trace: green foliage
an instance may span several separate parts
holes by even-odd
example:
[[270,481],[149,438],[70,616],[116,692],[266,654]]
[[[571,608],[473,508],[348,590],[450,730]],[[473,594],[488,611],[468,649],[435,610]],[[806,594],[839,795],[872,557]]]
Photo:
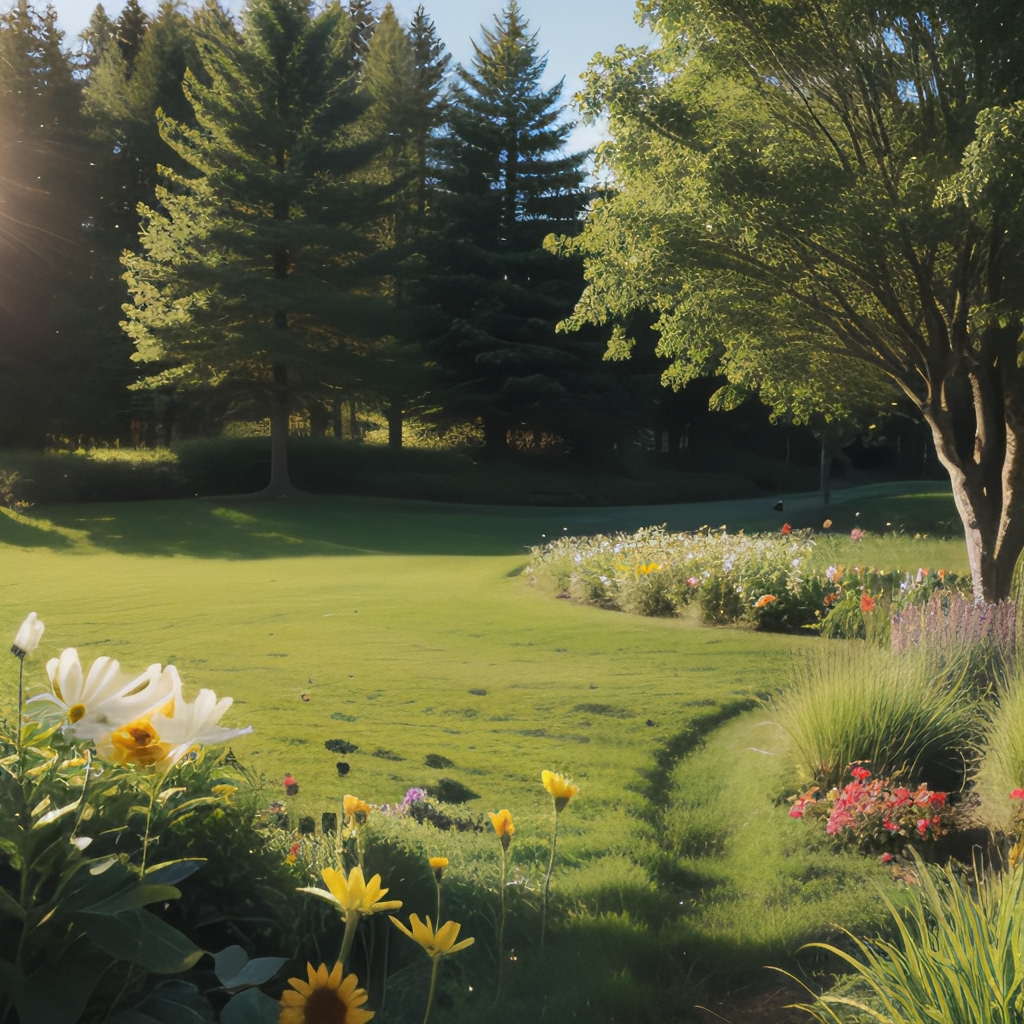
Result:
[[1024,787],[1024,675],[1019,667],[1012,672],[995,691],[996,702],[987,706],[980,764],[974,788],[981,798],[982,815],[985,821],[1003,831],[1010,831],[1016,808],[1009,797],[1010,792]]
[[863,761],[875,775],[898,775],[909,783],[925,782],[945,790],[960,789],[968,766],[965,759],[976,744],[979,731],[978,713],[969,691],[954,674],[945,672],[943,664],[925,650],[898,654],[867,644],[835,643],[794,663],[794,682],[772,701],[774,719],[788,736],[801,783],[816,783],[825,791],[842,784],[850,764]]
[[[1002,70],[1015,62],[1021,42],[1019,22],[1000,3],[971,9],[946,1],[925,10],[842,0],[810,6],[794,0],[670,0],[642,5],[662,43],[595,58],[581,100],[586,116],[608,115],[613,139],[600,152],[618,187],[594,206],[576,250],[586,255],[588,287],[566,327],[600,324],[610,331],[609,358],[624,358],[633,348],[638,311],[654,317],[659,351],[673,360],[664,380],[677,387],[702,374],[726,378],[715,400],[727,408],[754,391],[779,415],[840,419],[863,408],[885,411],[906,401],[929,424],[941,463],[951,472],[968,537],[976,594],[990,602],[1005,598],[1024,535],[999,528],[1003,509],[1016,508],[1024,479],[1011,454],[1018,425],[1003,412],[1024,394],[1024,379],[1013,370],[1024,312],[1019,123],[1022,79]],[[967,365],[985,365],[984,385],[971,386]]]
[[599,347],[593,338],[558,339],[553,325],[569,313],[581,290],[580,262],[563,260],[541,247],[547,235],[574,234],[589,197],[583,186],[585,154],[563,152],[573,124],[564,118],[561,83],[545,90],[540,83],[547,64],[519,6],[512,0],[474,46],[472,65],[458,68],[448,101],[446,130],[435,145],[439,188],[436,199],[443,234],[431,251],[422,286],[440,309],[427,349],[445,375],[438,390],[444,422],[457,418],[482,421],[487,447],[505,449],[509,430],[522,429],[533,434],[537,445],[543,432],[566,438],[585,452],[609,429],[609,411],[620,412],[626,396],[614,373],[599,363]]
[[854,951],[826,944],[812,944],[842,959],[855,973],[870,998],[827,994],[801,1008],[822,1024],[871,1020],[897,1024],[923,1024],[941,1020],[950,1024],[975,1024],[982,1020],[996,1024],[1016,1024],[1024,1013],[1024,977],[1020,968],[1024,955],[1024,922],[1019,911],[1024,893],[1024,871],[1020,867],[1001,873],[983,873],[978,868],[971,876],[950,866],[937,873],[918,859],[915,865],[919,883],[909,887],[905,911],[901,911],[886,894],[878,894],[898,932],[898,939],[861,938],[846,932]]

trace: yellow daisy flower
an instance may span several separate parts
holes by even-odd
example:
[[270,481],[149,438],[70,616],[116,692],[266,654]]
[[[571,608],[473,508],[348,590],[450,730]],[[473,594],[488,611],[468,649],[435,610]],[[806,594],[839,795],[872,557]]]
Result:
[[429,864],[435,876],[436,881],[440,883],[443,877],[444,871],[449,866],[449,859],[444,857],[430,857]]
[[453,921],[448,921],[435,930],[429,914],[424,924],[415,913],[410,918],[411,931],[395,917],[389,915],[392,923],[411,939],[419,944],[432,959],[452,954],[473,944],[476,940],[472,937],[456,942],[461,925]]
[[381,874],[374,875],[367,883],[362,870],[358,865],[352,868],[347,878],[343,873],[329,867],[322,870],[321,874],[328,891],[313,887],[304,887],[299,890],[321,897],[331,903],[346,916],[351,911],[356,911],[361,915],[369,915],[377,912],[402,908],[402,901],[382,901],[382,897],[390,890],[381,887]]
[[489,812],[489,817],[496,834],[501,842],[504,849],[507,850],[515,831],[515,826],[509,809],[501,809],[497,813]]
[[545,788],[554,799],[556,812],[560,812],[580,791],[579,787],[564,775],[545,770],[542,773],[542,782]]
[[344,976],[341,963],[336,963],[330,972],[324,963],[317,968],[307,963],[308,982],[298,978],[289,979],[290,988],[283,992],[280,1002],[282,1007],[278,1024],[365,1024],[374,1016],[374,1012],[360,1008],[368,997],[366,990],[357,987],[358,980],[355,974]]

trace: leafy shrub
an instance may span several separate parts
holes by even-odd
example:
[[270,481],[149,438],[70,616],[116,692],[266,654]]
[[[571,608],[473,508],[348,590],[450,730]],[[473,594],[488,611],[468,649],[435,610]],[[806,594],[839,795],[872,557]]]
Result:
[[882,938],[862,939],[849,934],[855,953],[823,943],[812,944],[842,958],[871,994],[865,1001],[850,995],[825,995],[801,1008],[822,1024],[855,1020],[884,1021],[888,1024],[1019,1024],[1024,1013],[1024,916],[1019,912],[1024,896],[1024,869],[1019,868],[1000,874],[964,876],[950,867],[933,876],[920,860],[916,861],[919,883],[911,888],[908,908],[902,914],[885,894],[879,896],[891,914],[900,937],[898,942]]
[[866,852],[901,846],[910,841],[936,840],[946,831],[950,815],[946,792],[929,790],[923,782],[913,791],[892,778],[878,777],[871,779],[871,772],[862,766],[855,765],[849,770],[854,779],[839,790],[832,790],[822,799],[817,798],[817,787],[797,799],[790,810],[790,818],[827,818],[825,832],[838,840],[853,843]]
[[968,692],[941,672],[941,666],[925,652],[910,652],[900,655],[869,645],[830,645],[796,662],[794,683],[773,701],[776,722],[788,735],[798,773],[805,784],[816,783],[825,791],[840,785],[848,765],[862,762],[877,774],[902,776],[910,785],[925,781],[948,790],[959,789],[964,777],[964,751],[972,749],[978,733],[977,712]]

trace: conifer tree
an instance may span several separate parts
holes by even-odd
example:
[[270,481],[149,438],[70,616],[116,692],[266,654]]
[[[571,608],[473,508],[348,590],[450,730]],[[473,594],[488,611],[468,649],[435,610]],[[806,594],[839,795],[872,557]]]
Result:
[[[24,2],[0,16],[0,217],[0,441],[20,444],[42,442],[44,430],[59,431],[71,409],[81,406],[82,389],[71,385],[58,410],[44,396],[63,393],[62,341],[69,336],[61,312],[74,269],[89,262],[82,237],[89,158],[85,148],[80,93],[52,7],[41,13]],[[39,411],[45,407],[52,415],[45,425]]]
[[362,86],[372,102],[366,118],[369,132],[383,141],[369,169],[372,177],[393,189],[377,226],[381,243],[391,257],[380,289],[402,314],[398,334],[382,338],[367,352],[362,381],[386,406],[391,446],[401,447],[404,414],[429,383],[420,339],[421,309],[417,310],[415,280],[423,274],[423,246],[428,230],[425,197],[430,171],[426,154],[431,135],[443,116],[441,88],[449,58],[422,6],[418,9],[408,32],[404,31],[389,3],[383,10],[369,45],[363,69]]
[[543,250],[545,235],[574,233],[588,197],[583,187],[585,154],[564,152],[572,124],[563,118],[562,82],[546,89],[540,85],[547,64],[515,0],[511,1],[489,30],[485,28],[469,68],[459,67],[449,101],[446,131],[438,147],[439,200],[447,223],[445,241],[431,262],[443,268],[426,283],[444,311],[448,326],[432,343],[433,355],[448,377],[441,396],[448,417],[481,420],[488,449],[504,449],[509,429],[566,433],[573,427],[572,398],[601,356],[579,351],[582,346],[555,335],[555,324],[570,311],[582,288],[580,268]]
[[126,279],[133,298],[126,326],[143,361],[176,361],[156,381],[239,381],[270,397],[272,468],[268,497],[288,493],[287,446],[290,382],[319,373],[344,338],[376,333],[379,302],[365,294],[366,256],[370,249],[363,221],[374,209],[372,186],[352,178],[373,150],[352,137],[364,104],[356,92],[351,47],[352,20],[335,4],[315,15],[303,0],[252,0],[242,12],[240,28],[204,10],[198,18],[198,44],[204,80],[189,72],[184,87],[198,123],[197,130],[161,114],[161,133],[197,176],[166,172],[167,184],[158,190],[159,209],[146,209],[141,254],[125,256]]

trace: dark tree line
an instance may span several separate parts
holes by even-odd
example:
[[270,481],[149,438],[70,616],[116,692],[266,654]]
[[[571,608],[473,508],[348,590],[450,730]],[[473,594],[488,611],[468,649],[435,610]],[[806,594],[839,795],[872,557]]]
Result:
[[403,420],[412,414],[437,426],[477,423],[490,449],[502,449],[512,437],[557,437],[581,453],[605,450],[643,424],[654,393],[651,374],[601,361],[604,344],[597,333],[556,333],[583,291],[582,261],[557,255],[545,239],[576,234],[592,197],[585,180],[586,153],[570,153],[562,86],[542,88],[545,58],[514,0],[484,31],[468,67],[454,66],[423,7],[408,24],[362,0],[315,9],[302,0],[251,0],[237,19],[211,0],[192,12],[169,0],[151,17],[131,0],[114,21],[98,6],[75,47],[61,37],[54,12],[22,4],[0,19],[0,445],[33,446],[58,437],[149,443],[230,420],[270,416],[280,456],[290,413],[305,412],[313,432],[341,432],[341,410],[356,401],[386,410],[392,444],[401,444]]

